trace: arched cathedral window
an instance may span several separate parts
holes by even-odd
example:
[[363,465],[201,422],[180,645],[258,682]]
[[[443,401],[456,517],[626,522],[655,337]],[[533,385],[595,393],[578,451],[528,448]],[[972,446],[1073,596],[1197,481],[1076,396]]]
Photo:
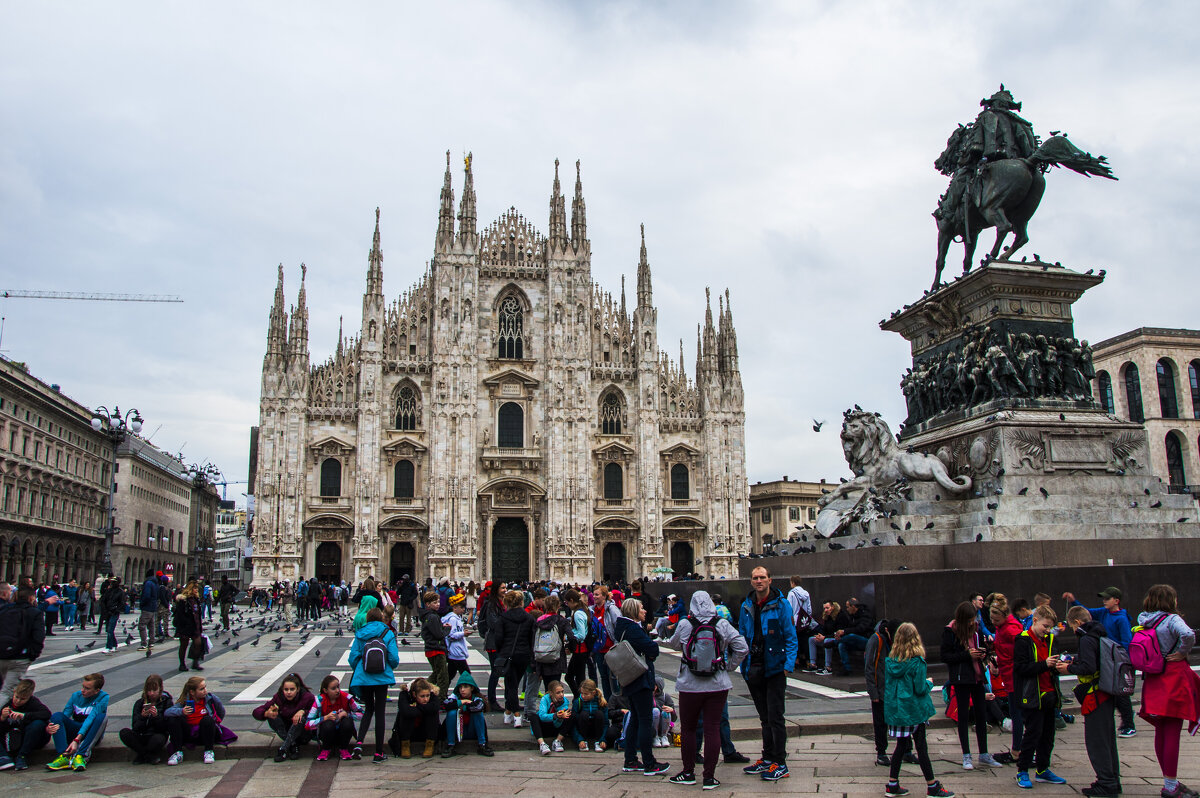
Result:
[[320,495],[324,497],[336,497],[341,495],[341,475],[342,467],[340,461],[333,457],[325,459],[321,464],[320,479]]
[[498,412],[497,435],[497,445],[501,448],[523,448],[524,444],[523,415],[523,409],[519,404],[512,402],[507,402],[500,407]]
[[414,498],[415,472],[414,464],[409,460],[401,460],[396,463],[394,471],[394,497],[399,498]]
[[498,357],[502,359],[522,359],[524,355],[523,348],[523,314],[521,306],[516,297],[510,296],[502,301],[499,312],[498,341]]
[[399,430],[417,430],[420,418],[420,409],[415,391],[411,385],[403,385],[397,395],[397,403],[395,423],[395,428]]
[[614,462],[610,462],[605,465],[603,475],[604,497],[607,500],[623,500],[623,470],[620,464]]
[[674,464],[670,470],[671,492],[671,498],[674,500],[689,500],[689,472],[687,466],[683,464]]
[[616,435],[622,433],[622,425],[623,411],[620,400],[616,393],[608,393],[602,401],[600,412],[602,433],[608,435]]

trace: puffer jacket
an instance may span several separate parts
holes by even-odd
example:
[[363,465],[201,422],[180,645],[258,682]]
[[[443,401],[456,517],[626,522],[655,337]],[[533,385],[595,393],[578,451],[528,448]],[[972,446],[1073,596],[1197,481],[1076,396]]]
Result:
[[[759,628],[755,628],[754,616],[755,594],[752,590],[742,604],[739,616],[739,631],[746,640],[750,653],[741,663],[743,678],[749,673],[752,665],[763,664],[763,677],[770,677],[782,672],[791,672],[797,658],[798,640],[792,616],[791,607],[779,590],[772,588],[760,609]],[[763,659],[762,663],[754,663],[756,643],[760,639],[762,644],[761,648]]]
[[[682,658],[676,682],[676,690],[681,693],[699,693],[723,691],[733,689],[729,672],[737,669],[750,650],[743,635],[728,621],[718,618],[715,627],[724,648],[725,668],[711,676],[694,675]],[[685,652],[693,631],[693,620],[706,621],[717,617],[716,605],[707,591],[699,590],[691,596],[688,616],[680,619],[670,639],[660,641],[661,646]]]
[[928,721],[936,712],[931,696],[931,686],[927,679],[927,665],[923,658],[917,656],[903,661],[887,657],[885,663],[885,679],[883,692],[884,716],[888,726],[914,726]]
[[997,628],[994,643],[998,676],[993,678],[992,691],[997,697],[1006,697],[1012,692],[1014,683],[1013,668],[1013,650],[1016,638],[1024,631],[1023,623],[1011,613]]
[[[356,631],[351,647],[348,663],[354,670],[350,683],[352,687],[385,685],[390,686],[395,683],[394,668],[400,664],[395,632],[381,621],[373,621],[366,624]],[[387,652],[384,670],[381,674],[368,674],[363,669],[363,650],[366,643],[379,636],[387,648]]]

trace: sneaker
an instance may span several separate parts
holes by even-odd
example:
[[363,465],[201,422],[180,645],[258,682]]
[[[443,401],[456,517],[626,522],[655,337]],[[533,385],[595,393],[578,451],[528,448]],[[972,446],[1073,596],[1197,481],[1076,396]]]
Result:
[[539,744],[539,750],[542,756],[549,756],[552,752],[552,748],[547,743],[543,742]]
[[361,745],[355,745],[352,750],[351,755],[352,760],[361,760],[362,756],[362,749]]
[[1118,792],[1112,791],[1093,785],[1081,789],[1081,794],[1089,798],[1118,798]]
[[1018,787],[1024,789],[1033,789],[1033,784],[1027,772],[1017,772],[1016,781]]
[[640,761],[634,760],[633,762],[627,761],[623,764],[622,771],[624,773],[631,773],[643,770],[643,766]]
[[503,723],[506,725],[511,725],[514,721],[514,715],[506,711],[504,715]]
[[168,758],[167,765],[170,766],[174,766],[180,764],[183,759],[183,750],[173,752]]
[[1062,719],[1068,724],[1073,724],[1075,721],[1075,714],[1063,714]]
[[288,750],[287,755],[288,759],[294,761],[300,759],[300,750],[298,744],[293,744]]
[[920,764],[920,760],[918,756],[915,752],[910,751],[909,753],[905,754],[903,758],[903,762],[909,764],[918,765]]
[[7,756],[0,755],[0,771],[11,769],[14,767],[14,760]]
[[643,776],[658,776],[667,773],[670,768],[669,764],[665,762],[657,762],[656,764],[648,768],[643,769]]
[[712,790],[718,788],[721,783],[714,777],[707,777],[703,779],[702,790]]
[[1067,784],[1067,780],[1057,775],[1047,768],[1046,770],[1035,772],[1035,779],[1037,782],[1054,784]]
[[901,796],[909,795],[910,791],[906,788],[904,788],[897,783],[889,782],[885,788],[884,795],[890,798],[898,798]]
[[696,785],[696,780],[694,772],[681,772],[667,780],[671,783],[679,785]]
[[978,764],[993,767],[998,767],[1002,766],[1000,762],[995,759],[990,753],[984,753],[978,755],[976,759]]
[[387,757],[385,753],[379,752],[374,753],[371,761],[375,764],[380,764],[386,761]]
[[215,764],[215,752],[212,750],[206,750],[203,754],[203,764]]
[[70,767],[70,759],[65,755],[60,754],[54,759],[46,765],[46,769],[54,771],[64,770]]
[[28,765],[25,758],[21,756],[13,757],[13,770],[18,772],[23,771],[28,769]]
[[1066,728],[1067,723],[1064,716],[1057,716],[1054,721],[1056,730],[1060,731]]
[[964,770],[972,770],[974,766],[972,762],[971,754],[964,754],[962,760],[962,766]]
[[1131,726],[1129,727],[1122,727],[1118,732],[1118,737],[1126,738],[1136,736],[1137,732],[1137,729]]
[[522,728],[523,725],[522,716],[518,715],[515,715],[512,725],[513,725],[513,728]]
[[823,668],[815,671],[813,673],[818,676],[833,676],[833,671],[827,668]]
[[1001,723],[1001,727],[1003,732],[1008,733],[1012,733],[1012,722],[1011,718],[1004,718]]
[[757,775],[763,773],[769,768],[771,764],[760,759],[753,763],[742,769],[746,775]]
[[341,749],[339,756],[342,761],[347,761],[352,759],[352,753],[347,749]]
[[288,752],[286,746],[280,746],[277,750],[274,756],[273,761],[279,763],[284,762],[287,758]]
[[934,784],[927,787],[927,795],[931,798],[953,798],[954,793],[944,788],[938,780]]
[[600,753],[604,751],[604,743],[600,742],[596,742],[594,745],[594,752]]
[[330,751],[326,749],[322,749],[316,757],[316,761],[323,762],[329,760],[330,756]]
[[556,740],[551,743],[551,750],[556,753],[560,753],[564,751],[564,747],[561,741]]
[[495,752],[490,746],[485,744],[477,745],[477,753],[483,756],[490,757],[494,756]]
[[145,651],[147,647],[148,646],[142,645],[135,650],[140,651]]
[[996,762],[1000,763],[1002,765],[1015,764],[1016,759],[1011,752],[1002,752],[993,756]]
[[761,774],[762,779],[768,781],[776,781],[791,776],[785,763],[772,763],[768,769]]
[[1161,790],[1160,794],[1162,798],[1196,798],[1197,792],[1187,787],[1182,782],[1178,782],[1174,791]]
[[733,751],[723,756],[723,760],[725,764],[742,764],[750,762],[749,758],[737,751]]
[[670,741],[668,735],[662,735],[655,738],[654,743],[654,747],[661,748],[670,747]]
[[76,754],[71,761],[71,769],[76,772],[81,772],[86,770],[87,764],[87,760],[81,755]]
[[875,762],[875,766],[880,766],[889,767],[891,763],[889,756],[885,753],[878,753]]

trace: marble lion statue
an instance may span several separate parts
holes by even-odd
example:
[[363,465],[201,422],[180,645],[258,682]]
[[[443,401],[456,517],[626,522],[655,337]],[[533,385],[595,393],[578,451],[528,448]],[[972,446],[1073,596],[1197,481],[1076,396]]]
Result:
[[844,453],[855,479],[842,484],[834,491],[822,497],[820,504],[824,505],[870,487],[889,486],[902,478],[911,482],[922,481],[935,481],[948,491],[957,493],[970,489],[973,481],[967,475],[951,478],[944,463],[934,455],[901,450],[887,424],[875,413],[857,409],[846,412],[840,437]]

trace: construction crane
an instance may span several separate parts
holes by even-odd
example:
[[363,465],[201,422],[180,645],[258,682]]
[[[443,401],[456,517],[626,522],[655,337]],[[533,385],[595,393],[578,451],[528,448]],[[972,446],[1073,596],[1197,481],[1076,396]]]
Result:
[[173,295],[132,294],[118,293],[96,293],[53,291],[35,291],[12,289],[0,290],[0,298],[20,298],[74,300],[103,301],[181,303],[185,301],[181,297]]

